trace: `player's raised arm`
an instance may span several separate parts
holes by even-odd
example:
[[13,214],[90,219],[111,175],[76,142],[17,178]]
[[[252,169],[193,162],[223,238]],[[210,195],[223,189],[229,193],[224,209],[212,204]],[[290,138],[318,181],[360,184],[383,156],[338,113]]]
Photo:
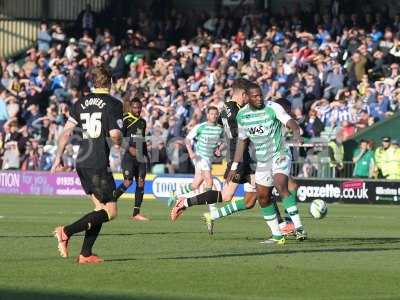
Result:
[[185,139],[185,144],[190,158],[193,160],[196,158],[196,155],[194,151],[193,152],[193,147],[194,139],[196,138],[198,129],[200,125],[201,124],[198,124],[192,128],[188,134]]
[[293,142],[296,143],[302,143],[301,130],[298,124],[285,110],[281,105],[277,103],[272,102],[271,101],[270,106],[274,111],[276,115],[276,118],[283,124],[292,131],[293,135]]
[[239,162],[241,162],[244,152],[248,145],[249,141],[247,138],[245,139],[239,139],[237,144],[236,145],[234,160],[231,166],[231,170],[230,170],[226,179],[227,183],[229,183],[236,175],[237,169]]
[[299,144],[301,144],[303,141],[303,137],[301,136],[301,132],[300,128],[298,124],[294,119],[290,119],[287,123],[286,126],[287,127],[292,131],[293,135],[293,142]]
[[249,143],[249,140],[246,134],[245,129],[240,123],[238,119],[237,117],[238,123],[238,141],[235,148],[234,160],[231,166],[231,169],[228,174],[226,180],[228,184],[236,175],[238,164],[242,161],[245,150],[246,150]]
[[109,125],[109,133],[111,140],[114,145],[121,145],[122,140],[123,120],[123,107],[122,103],[118,103],[118,104],[111,108],[111,109],[110,113],[108,117]]
[[[224,132],[222,130],[220,137],[219,137],[220,139],[214,152],[214,154],[216,157],[220,157],[222,153],[222,151],[226,148],[226,144],[223,141]],[[221,126],[222,128],[222,125]]]

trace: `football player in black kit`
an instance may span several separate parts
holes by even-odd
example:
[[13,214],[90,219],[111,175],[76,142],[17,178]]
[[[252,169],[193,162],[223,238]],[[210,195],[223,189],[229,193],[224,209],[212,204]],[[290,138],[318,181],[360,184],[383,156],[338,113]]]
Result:
[[109,140],[114,144],[120,144],[121,140],[122,119],[123,113],[122,103],[108,94],[111,86],[111,72],[106,66],[98,66],[92,71],[94,88],[93,92],[78,100],[71,108],[70,116],[65,125],[64,130],[59,139],[56,157],[51,172],[57,172],[62,165],[62,155],[74,130],[79,131],[80,141],[80,146],[77,158],[76,167],[82,186],[86,194],[91,196],[94,206],[94,210],[68,226],[60,226],[55,229],[54,234],[58,241],[58,249],[62,257],[68,257],[68,243],[72,235],[85,231],[85,235],[81,251],[77,260],[78,264],[99,263],[104,261],[92,252],[92,248],[102,227],[102,224],[114,219],[117,215],[117,203],[114,197],[115,183],[109,167],[109,157],[110,151]]
[[132,183],[134,178],[136,182],[135,197],[135,203],[131,220],[136,221],[148,221],[147,218],[140,214],[140,209],[143,199],[147,163],[149,162],[147,147],[145,139],[146,125],[146,121],[140,117],[142,106],[140,99],[134,98],[129,104],[129,111],[124,113],[123,124],[123,131],[124,137],[129,137],[129,144],[122,161],[122,168],[124,180],[116,190],[115,193],[115,198],[117,199],[129,188]]

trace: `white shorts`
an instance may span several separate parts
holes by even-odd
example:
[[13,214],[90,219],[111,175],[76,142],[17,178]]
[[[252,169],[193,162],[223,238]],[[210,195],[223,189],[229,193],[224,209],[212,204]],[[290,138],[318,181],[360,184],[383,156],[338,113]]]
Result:
[[289,177],[291,169],[291,158],[288,154],[280,157],[276,158],[271,161],[267,162],[257,162],[257,165],[255,175],[255,182],[260,185],[269,187],[273,187],[273,176],[276,174],[283,174]]
[[206,171],[211,171],[212,165],[211,161],[210,160],[199,157],[197,157],[193,162],[195,168],[195,172]]

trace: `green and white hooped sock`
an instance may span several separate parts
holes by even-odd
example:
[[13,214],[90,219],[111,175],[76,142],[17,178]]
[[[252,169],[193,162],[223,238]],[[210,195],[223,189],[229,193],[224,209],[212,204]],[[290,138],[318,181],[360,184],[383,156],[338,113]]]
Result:
[[191,192],[192,190],[193,192],[192,184],[190,183],[188,184],[182,185],[180,188],[181,194],[187,194]]
[[261,212],[263,216],[263,217],[270,229],[272,234],[273,238],[282,238],[282,235],[280,230],[275,206],[271,203],[268,207],[261,208]]
[[211,211],[211,218],[214,220],[225,217],[242,210],[246,210],[247,209],[243,198],[235,200],[233,200],[226,204],[222,207],[213,211]]
[[289,192],[289,196],[282,199],[283,205],[285,209],[288,213],[293,223],[295,228],[297,229],[302,227],[302,225],[298,210],[296,203],[296,195],[294,191]]

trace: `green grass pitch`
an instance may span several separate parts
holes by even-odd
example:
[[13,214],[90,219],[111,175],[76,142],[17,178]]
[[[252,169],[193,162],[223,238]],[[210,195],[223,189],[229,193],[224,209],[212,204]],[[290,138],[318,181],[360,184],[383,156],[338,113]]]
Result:
[[105,225],[93,250],[107,261],[100,265],[78,265],[73,261],[80,249],[82,236],[74,236],[70,243],[70,259],[59,258],[52,232],[55,225],[70,223],[91,209],[89,201],[80,199],[37,197],[0,196],[0,300],[37,299],[85,299],[89,300],[166,299],[365,299],[400,299],[400,239],[399,206],[361,205],[334,204],[329,206],[328,216],[321,221],[309,218],[307,204],[300,204],[301,214],[310,238],[301,244],[292,239],[283,246],[266,246],[258,243],[268,234],[258,208],[219,221],[216,225],[216,235],[209,237],[200,218],[205,207],[197,207],[189,210],[175,223],[169,222],[169,211],[164,203],[156,201],[146,201],[143,205],[143,213],[152,219],[147,223],[133,223],[128,220],[132,203],[125,200],[120,201],[119,219]]

